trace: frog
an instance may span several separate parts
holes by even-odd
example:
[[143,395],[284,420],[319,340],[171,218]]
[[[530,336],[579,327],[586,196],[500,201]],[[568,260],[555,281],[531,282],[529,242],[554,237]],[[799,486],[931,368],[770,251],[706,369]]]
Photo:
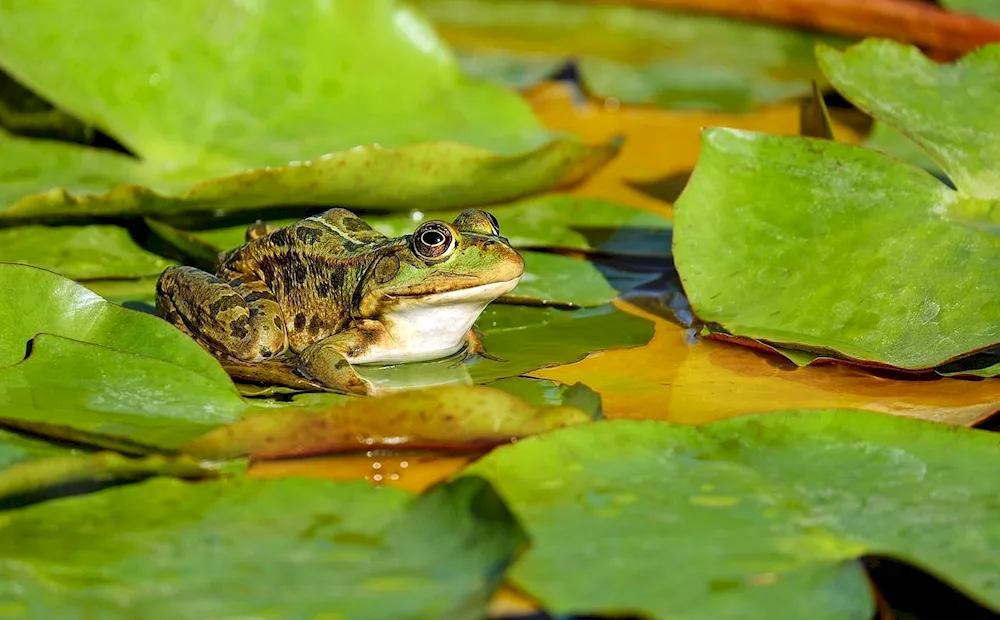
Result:
[[360,376],[355,365],[389,365],[442,359],[457,355],[489,357],[474,324],[488,305],[517,286],[524,272],[523,257],[500,232],[498,220],[485,210],[471,208],[460,212],[451,223],[436,218],[421,223],[409,234],[391,238],[381,234],[350,210],[337,207],[280,228],[257,220],[247,228],[242,246],[218,253],[213,273],[188,265],[168,267],[156,280],[156,309],[160,316],[191,337],[219,360],[249,366],[291,358],[295,374],[332,391],[357,395],[372,395],[372,384]]

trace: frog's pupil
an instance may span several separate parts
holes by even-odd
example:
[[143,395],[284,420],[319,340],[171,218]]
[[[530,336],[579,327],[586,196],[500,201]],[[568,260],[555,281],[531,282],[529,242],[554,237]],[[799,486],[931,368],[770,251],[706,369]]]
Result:
[[441,244],[445,241],[444,236],[440,233],[436,231],[428,231],[423,234],[422,239],[424,243],[430,246],[436,246]]

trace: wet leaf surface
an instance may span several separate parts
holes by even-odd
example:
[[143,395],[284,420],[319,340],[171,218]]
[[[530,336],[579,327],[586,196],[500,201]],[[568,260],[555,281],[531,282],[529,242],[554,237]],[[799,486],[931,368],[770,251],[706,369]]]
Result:
[[409,391],[377,398],[363,398],[311,410],[298,407],[265,412],[249,416],[240,422],[215,430],[185,445],[184,452],[212,460],[224,460],[246,456],[256,459],[288,458],[328,453],[385,449],[406,450],[426,450],[430,449],[486,451],[491,447],[550,430],[591,421],[591,416],[577,408],[566,406],[537,406],[524,401],[510,392],[482,386],[442,386],[434,389]]
[[459,620],[479,618],[507,565],[524,542],[523,533],[490,487],[476,478],[443,486],[418,499],[393,489],[373,489],[366,483],[337,483],[305,479],[220,481],[196,484],[160,479],[81,497],[52,501],[6,514],[0,533],[0,555],[3,559],[0,601],[19,618],[86,618],[95,614],[107,619],[150,618],[267,616],[272,617],[316,617],[333,614],[349,617],[447,617]]
[[417,5],[426,11],[439,28],[442,36],[458,49],[463,68],[471,74],[522,87],[554,74],[573,57],[587,89],[599,97],[612,97],[622,102],[717,111],[747,111],[762,103],[771,103],[809,93],[809,81],[819,76],[811,52],[818,35],[711,16],[646,8],[549,1],[441,0],[418,0]]
[[677,268],[694,311],[700,318],[736,336],[762,340],[775,345],[910,370],[926,370],[1000,342],[1000,308],[993,302],[1000,293],[990,275],[1000,256],[987,207],[979,198],[952,190],[925,172],[875,151],[827,141],[781,137],[714,128],[705,133],[701,159],[677,207],[674,251]]
[[932,571],[992,608],[1000,610],[1000,585],[996,580],[995,559],[1000,550],[995,484],[981,473],[1000,464],[1000,452],[993,434],[849,410],[812,410],[743,417],[696,428],[650,421],[611,421],[567,429],[500,448],[465,471],[490,479],[532,536],[532,547],[511,572],[514,584],[536,598],[552,613],[643,613],[652,618],[758,618],[799,617],[867,619],[873,611],[871,592],[856,558],[869,553],[889,555]]
[[0,263],[18,263],[31,265],[53,271],[69,278],[81,280],[102,279],[126,279],[157,275],[175,263],[145,249],[135,242],[124,228],[111,225],[91,225],[87,226],[28,226],[0,229]]
[[[318,1],[289,10],[271,1],[256,9],[242,3],[210,8],[192,0],[173,7],[135,8],[125,0],[103,0],[85,10],[67,0],[8,3],[0,13],[0,61],[9,73],[49,101],[116,138],[142,161],[95,148],[1,136],[2,218],[17,219],[103,214],[136,215],[303,204],[433,208],[507,200],[576,180],[614,155],[614,147],[588,147],[571,137],[556,137],[542,126],[522,99],[493,85],[463,78],[454,59],[419,13],[395,0],[340,5],[328,10]],[[38,43],[58,38],[79,49],[79,54],[59,58],[43,53]],[[164,36],[141,41],[128,35],[153,26]],[[269,89],[247,88],[247,84],[270,84]],[[343,67],[321,59],[344,59]],[[375,44],[383,53],[368,54]]]

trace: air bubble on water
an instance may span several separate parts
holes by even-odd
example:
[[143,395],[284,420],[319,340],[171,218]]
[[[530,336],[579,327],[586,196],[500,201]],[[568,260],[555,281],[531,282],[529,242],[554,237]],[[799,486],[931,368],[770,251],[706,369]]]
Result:
[[153,72],[149,77],[148,80],[149,85],[154,86],[158,85],[161,80],[161,74]]

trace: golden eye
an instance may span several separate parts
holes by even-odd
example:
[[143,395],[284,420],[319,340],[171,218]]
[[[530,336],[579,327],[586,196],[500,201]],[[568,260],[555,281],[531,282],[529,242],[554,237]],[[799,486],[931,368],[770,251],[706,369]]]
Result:
[[416,230],[412,238],[412,249],[416,255],[428,262],[437,262],[447,259],[454,251],[457,245],[456,235],[447,223],[436,221],[431,221],[423,224]]

